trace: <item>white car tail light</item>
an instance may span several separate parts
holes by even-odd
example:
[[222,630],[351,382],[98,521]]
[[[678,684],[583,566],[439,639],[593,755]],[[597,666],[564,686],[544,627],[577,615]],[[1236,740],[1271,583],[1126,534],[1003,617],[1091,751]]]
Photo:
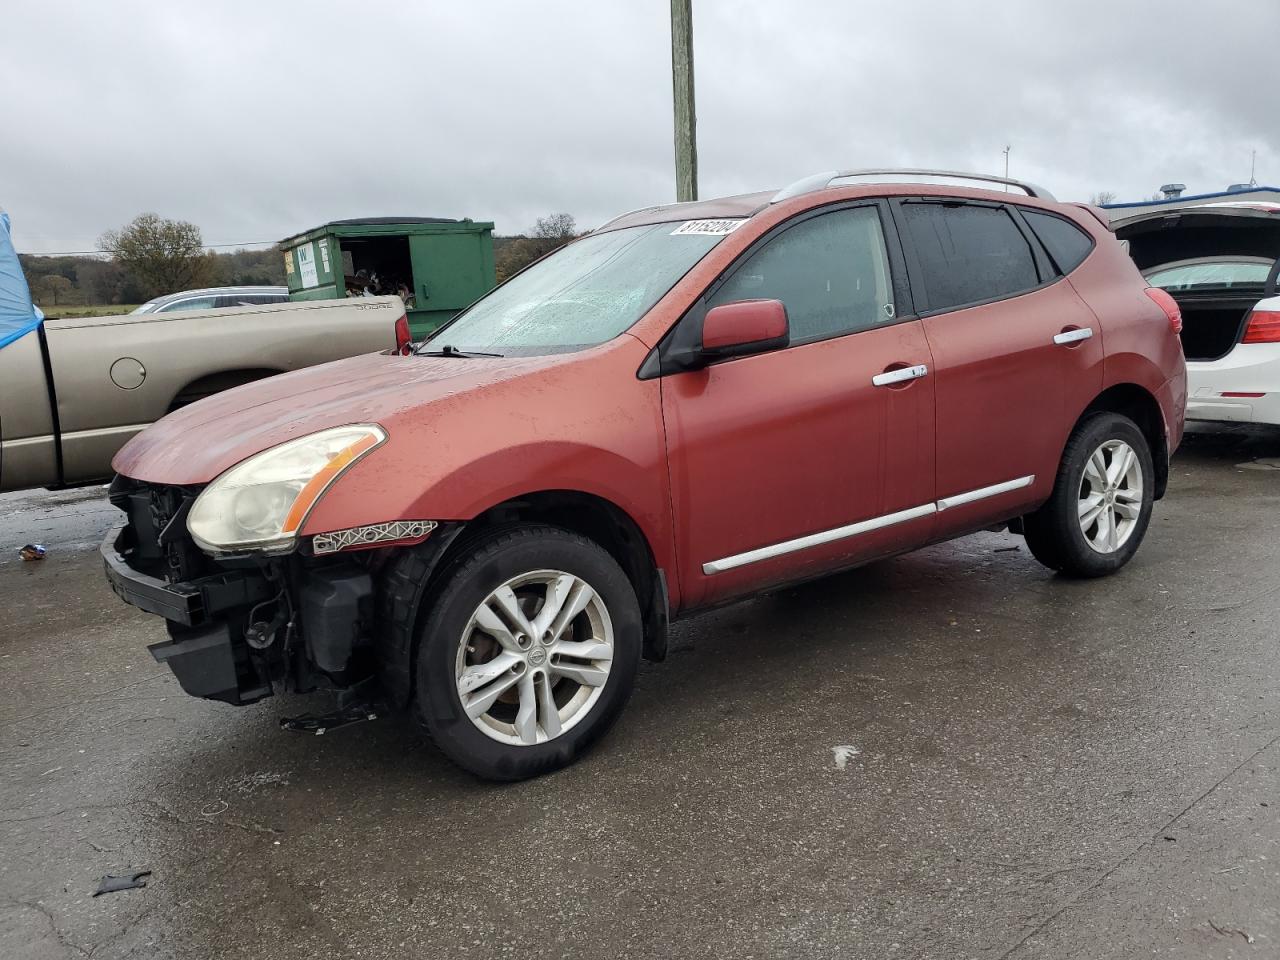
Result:
[[1244,335],[1241,342],[1246,344],[1255,343],[1280,343],[1280,310],[1254,310],[1250,315]]

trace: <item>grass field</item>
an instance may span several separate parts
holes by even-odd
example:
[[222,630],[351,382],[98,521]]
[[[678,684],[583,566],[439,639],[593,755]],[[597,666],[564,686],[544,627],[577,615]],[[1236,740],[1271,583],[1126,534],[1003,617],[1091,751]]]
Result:
[[40,306],[46,317],[52,318],[109,316],[129,313],[136,308],[137,304],[122,305],[111,304],[107,305],[78,305]]

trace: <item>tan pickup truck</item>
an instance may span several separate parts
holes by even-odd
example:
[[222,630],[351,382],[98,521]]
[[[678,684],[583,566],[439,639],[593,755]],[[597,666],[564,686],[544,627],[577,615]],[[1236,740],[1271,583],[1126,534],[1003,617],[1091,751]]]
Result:
[[42,327],[0,348],[0,491],[37,487],[55,488],[109,479],[111,457],[132,436],[173,410],[211,394],[269,376],[351,356],[397,348],[398,335],[407,338],[407,324],[396,325],[406,312],[399,297],[389,296],[186,312],[45,320]]

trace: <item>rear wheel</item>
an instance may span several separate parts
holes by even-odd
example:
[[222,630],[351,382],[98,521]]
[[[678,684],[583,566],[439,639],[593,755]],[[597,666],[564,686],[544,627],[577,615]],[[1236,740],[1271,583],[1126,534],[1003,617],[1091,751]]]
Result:
[[434,596],[419,639],[415,687],[418,716],[436,745],[457,764],[482,778],[517,781],[570,764],[606,732],[630,697],[641,648],[641,617],[634,590],[618,564],[603,548],[583,537],[556,528],[530,525],[501,532],[472,546]]
[[1024,518],[1024,536],[1033,555],[1046,566],[1072,576],[1097,577],[1115,572],[1135,554],[1145,534],[1152,512],[1154,475],[1149,444],[1137,424],[1120,414],[1101,412],[1079,423],[1066,446],[1051,497],[1038,511]]

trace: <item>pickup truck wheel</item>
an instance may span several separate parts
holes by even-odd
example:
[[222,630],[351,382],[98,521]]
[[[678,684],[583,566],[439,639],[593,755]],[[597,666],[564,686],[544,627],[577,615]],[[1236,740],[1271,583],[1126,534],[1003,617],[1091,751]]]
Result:
[[1031,553],[1044,565],[1068,575],[1087,578],[1108,575],[1126,564],[1138,549],[1149,523],[1153,504],[1154,473],[1149,445],[1141,430],[1130,419],[1115,413],[1099,413],[1083,421],[1068,440],[1051,498],[1036,512],[1024,518],[1024,534]]
[[503,531],[473,545],[454,565],[442,587],[434,593],[419,636],[415,681],[417,715],[435,744],[458,765],[485,779],[520,780],[554,770],[573,762],[609,729],[630,696],[640,659],[642,632],[640,610],[632,585],[614,559],[603,548],[581,536],[550,526],[529,525]]

